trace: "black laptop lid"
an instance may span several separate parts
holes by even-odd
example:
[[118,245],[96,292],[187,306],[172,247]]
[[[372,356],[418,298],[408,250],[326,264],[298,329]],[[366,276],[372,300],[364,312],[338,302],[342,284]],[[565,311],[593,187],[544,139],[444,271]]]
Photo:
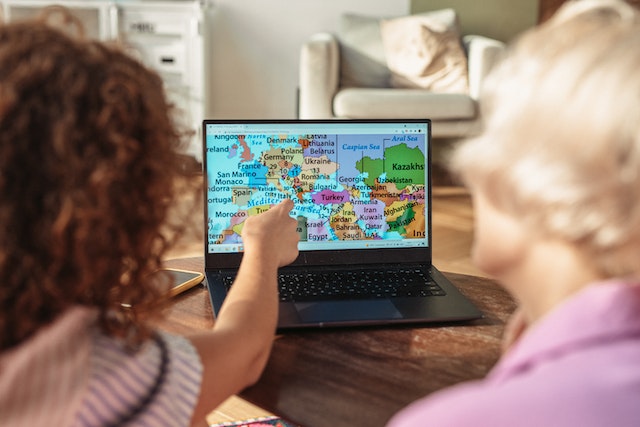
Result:
[[406,263],[431,264],[431,233],[430,136],[431,124],[429,120],[205,120],[203,124],[205,193],[205,267],[219,269],[238,268],[243,250],[241,234],[244,219],[267,209],[285,198],[293,199],[295,206],[291,214],[298,222],[300,256],[291,266],[354,265],[372,265]]

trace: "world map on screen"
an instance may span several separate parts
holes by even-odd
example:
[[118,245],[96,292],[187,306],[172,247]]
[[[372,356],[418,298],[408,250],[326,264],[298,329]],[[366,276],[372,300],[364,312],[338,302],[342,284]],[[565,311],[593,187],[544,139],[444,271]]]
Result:
[[240,243],[243,224],[247,217],[263,212],[286,198],[292,199],[295,205],[291,215],[298,220],[298,230],[301,242],[326,242],[339,241],[425,238],[426,229],[425,208],[425,136],[414,134],[399,135],[362,134],[320,135],[291,135],[248,134],[244,135],[208,135],[215,143],[207,145],[207,160],[210,164],[207,188],[209,246]]

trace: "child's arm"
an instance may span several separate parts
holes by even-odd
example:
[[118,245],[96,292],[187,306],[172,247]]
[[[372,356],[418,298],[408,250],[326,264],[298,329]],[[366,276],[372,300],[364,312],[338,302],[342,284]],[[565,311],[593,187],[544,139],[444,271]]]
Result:
[[199,422],[208,413],[230,396],[240,391],[258,380],[269,356],[275,332],[278,312],[277,269],[293,261],[297,255],[298,235],[296,231],[297,222],[288,215],[294,202],[286,200],[264,213],[247,219],[243,226],[242,236],[245,251],[237,277],[223,305],[211,332],[199,334],[190,338],[200,355],[204,368],[200,397],[192,421]]

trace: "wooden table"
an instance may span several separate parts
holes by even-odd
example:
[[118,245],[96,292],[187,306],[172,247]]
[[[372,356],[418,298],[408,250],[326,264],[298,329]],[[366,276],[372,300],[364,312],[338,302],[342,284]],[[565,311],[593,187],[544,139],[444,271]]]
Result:
[[[513,299],[494,282],[488,279],[450,273],[445,273],[448,278],[486,314],[483,319],[465,323],[418,327],[394,327],[329,330],[319,330],[281,335],[275,341],[269,362],[259,382],[241,393],[241,397],[288,420],[306,427],[334,427],[383,426],[394,413],[416,399],[442,388],[463,381],[483,377],[498,359],[501,334],[506,320],[515,307]],[[196,329],[210,328],[214,323],[207,292],[202,285],[177,297],[162,327],[176,333],[187,333]],[[203,261],[199,258],[167,261],[168,266],[202,271]]]

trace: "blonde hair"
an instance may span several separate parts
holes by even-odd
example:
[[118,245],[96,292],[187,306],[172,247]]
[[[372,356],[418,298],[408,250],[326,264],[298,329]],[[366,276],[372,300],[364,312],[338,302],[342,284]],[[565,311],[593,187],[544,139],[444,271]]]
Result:
[[506,56],[489,78],[482,97],[485,128],[482,136],[465,142],[453,152],[450,168],[474,189],[483,192],[498,209],[522,219],[533,230],[547,236],[571,242],[593,261],[596,268],[607,277],[640,276],[640,167],[640,17],[637,11],[622,1],[608,0],[582,0],[568,3],[547,23],[524,34],[511,46]]

